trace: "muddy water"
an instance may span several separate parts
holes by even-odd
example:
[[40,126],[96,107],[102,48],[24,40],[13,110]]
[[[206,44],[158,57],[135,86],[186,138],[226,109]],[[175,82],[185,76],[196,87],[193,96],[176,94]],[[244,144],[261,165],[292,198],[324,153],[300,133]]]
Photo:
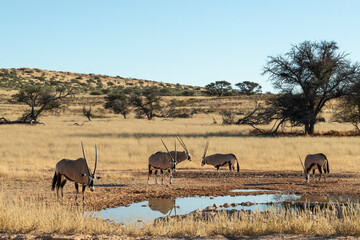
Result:
[[[222,206],[227,203],[229,204],[236,203],[236,204],[247,203],[248,204],[228,207],[227,209],[234,209],[257,210],[262,211],[270,206],[264,203],[272,202],[273,203],[278,203],[286,201],[293,201],[297,200],[301,197],[293,194],[265,194],[241,196],[228,196],[210,197],[206,196],[202,197],[191,197],[171,199],[159,198],[151,199],[147,201],[132,204],[127,207],[121,207],[102,210],[98,212],[102,217],[104,219],[114,220],[118,222],[123,222],[128,221],[135,222],[140,220],[145,222],[169,215],[184,214],[194,211],[198,209],[203,209],[209,206],[217,205]],[[259,190],[245,190],[245,192],[255,192]],[[262,189],[261,192],[265,192]]]

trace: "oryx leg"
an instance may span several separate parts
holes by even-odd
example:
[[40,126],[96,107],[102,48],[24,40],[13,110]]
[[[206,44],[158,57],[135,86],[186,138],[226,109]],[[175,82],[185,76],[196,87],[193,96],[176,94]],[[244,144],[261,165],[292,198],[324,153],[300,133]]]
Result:
[[169,174],[170,184],[172,184],[172,173],[171,169],[168,170]]
[[315,178],[315,169],[313,169],[313,175],[314,183],[316,179]]
[[164,174],[163,169],[160,169],[160,172],[162,176],[162,185],[164,185]]
[[219,178],[220,175],[219,170],[219,166],[215,167],[217,168],[217,175]]
[[155,184],[157,184],[157,183],[158,169],[157,171],[156,169],[154,173],[155,175]]
[[324,181],[326,181],[327,169],[324,163],[323,167],[324,173]]
[[75,198],[75,204],[76,206],[79,191],[79,187],[78,183],[75,182],[76,195]]
[[228,176],[230,177],[231,173],[234,168],[231,162],[231,161],[228,162],[229,168],[229,172]]
[[63,188],[66,183],[66,179],[64,179],[61,183],[60,187],[61,191],[61,196],[63,199]]
[[148,177],[147,182],[147,184],[149,184],[149,180],[150,176],[152,173],[152,169],[149,169]]
[[319,182],[320,182],[322,174],[322,168],[319,164],[318,166],[317,164],[320,175],[318,181]]
[[82,193],[83,205],[87,205],[86,204],[84,196],[85,191],[86,187],[86,185],[82,185]]
[[59,189],[61,185],[61,177],[62,179],[61,174],[58,174],[57,177],[56,187],[57,201],[60,201],[59,196]]
[[309,171],[310,173],[310,169],[306,169],[306,179],[308,184],[310,181],[310,176]]

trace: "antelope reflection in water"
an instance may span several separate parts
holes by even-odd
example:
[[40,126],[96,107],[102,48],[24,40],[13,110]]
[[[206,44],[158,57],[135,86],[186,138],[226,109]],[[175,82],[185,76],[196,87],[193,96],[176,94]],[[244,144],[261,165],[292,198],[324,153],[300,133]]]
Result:
[[173,210],[174,210],[176,216],[176,209],[181,207],[177,206],[176,205],[176,199],[162,198],[153,198],[155,199],[150,199],[148,202],[149,208],[154,211],[157,211],[165,215],[170,215]]

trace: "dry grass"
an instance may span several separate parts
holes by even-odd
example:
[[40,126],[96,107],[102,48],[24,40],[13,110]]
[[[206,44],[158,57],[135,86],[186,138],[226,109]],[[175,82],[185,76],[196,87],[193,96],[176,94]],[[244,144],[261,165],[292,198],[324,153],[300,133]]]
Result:
[[[42,119],[46,124],[33,126],[19,125],[0,125],[0,154],[2,161],[0,168],[0,177],[22,179],[29,177],[25,172],[32,171],[32,177],[41,178],[49,176],[49,171],[52,172],[56,163],[62,158],[75,159],[82,156],[80,141],[84,142],[89,160],[92,167],[94,156],[94,144],[97,144],[99,151],[99,170],[138,170],[147,168],[147,159],[153,153],[160,150],[164,150],[160,140],[161,137],[172,149],[175,135],[182,136],[193,158],[193,162],[184,162],[178,167],[193,168],[200,168],[200,164],[204,146],[206,141],[210,142],[208,154],[220,152],[225,153],[233,152],[239,160],[241,169],[264,170],[300,170],[298,154],[304,158],[306,154],[321,152],[327,155],[329,160],[332,171],[359,171],[360,149],[355,147],[359,145],[360,141],[357,137],[255,137],[243,136],[252,129],[245,126],[233,126],[214,125],[211,115],[198,115],[190,119],[176,119],[169,121],[158,119],[151,121],[140,119],[123,119],[119,116],[110,115],[106,118],[99,118],[80,126],[75,126],[74,122],[81,122],[85,119],[80,115],[67,114],[59,116],[49,116]],[[318,131],[327,131],[331,129],[340,130],[351,128],[350,126],[333,123],[322,123],[317,126]],[[215,114],[216,119],[221,117]]]
[[128,223],[123,226],[112,221],[105,221],[92,212],[84,212],[83,207],[68,206],[64,206],[57,203],[43,203],[40,199],[21,200],[13,201],[6,199],[2,195],[0,203],[0,232],[4,233],[19,234],[83,234],[98,235],[102,234],[109,235],[144,236],[167,236],[171,237],[186,236],[206,236],[223,235],[228,236],[249,235],[283,233],[290,234],[317,235],[323,236],[340,234],[341,235],[360,235],[360,224],[358,220],[360,217],[360,208],[358,205],[353,207],[343,208],[337,206],[339,210],[330,210],[330,208],[316,210],[316,215],[309,211],[291,211],[284,209],[265,213],[255,212],[249,213],[245,212],[241,212],[228,217],[226,213],[221,213],[207,220],[192,216],[189,216],[183,219],[171,219],[168,221],[141,223]]

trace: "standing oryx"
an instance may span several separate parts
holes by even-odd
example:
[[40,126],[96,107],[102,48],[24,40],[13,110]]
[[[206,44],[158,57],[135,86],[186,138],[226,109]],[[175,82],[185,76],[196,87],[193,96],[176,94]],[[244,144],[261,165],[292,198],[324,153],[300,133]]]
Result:
[[158,152],[154,154],[151,155],[148,160],[148,165],[149,171],[147,183],[149,184],[149,179],[153,169],[155,170],[155,182],[157,185],[157,176],[158,170],[160,170],[162,177],[162,184],[164,184],[164,171],[168,170],[169,174],[170,184],[172,183],[172,172],[174,171],[177,159],[176,145],[176,141],[175,140],[175,145],[174,158],[171,154],[163,141],[164,140],[161,140],[167,151],[168,152]]
[[219,169],[221,166],[225,166],[227,163],[229,166],[230,173],[233,170],[235,170],[235,161],[237,164],[237,172],[239,172],[239,164],[237,159],[235,155],[230,153],[228,154],[214,154],[206,157],[206,153],[209,145],[209,142],[207,142],[205,146],[203,158],[201,166],[203,166],[206,164],[212,165],[217,169],[218,175],[219,173]]
[[318,181],[320,181],[322,174],[322,169],[324,172],[324,179],[326,182],[326,174],[330,172],[329,167],[329,163],[325,155],[321,153],[316,153],[318,154],[310,154],[306,156],[304,165],[302,162],[300,156],[299,157],[301,163],[304,171],[306,181],[309,182],[310,180],[310,171],[313,170],[313,176],[315,181],[315,173],[316,167],[319,171],[320,175]]
[[57,198],[59,201],[59,187],[61,191],[61,195],[63,198],[63,188],[67,180],[74,181],[75,183],[76,193],[75,204],[77,200],[78,189],[78,185],[81,184],[82,188],[83,204],[86,204],[84,198],[84,192],[87,185],[91,191],[94,191],[94,180],[100,178],[95,176],[97,164],[97,148],[95,144],[95,165],[93,173],[91,173],[89,168],[87,162],[83,145],[81,142],[83,154],[83,158],[78,158],[77,160],[73,160],[63,159],[56,164],[55,174],[54,175],[52,185],[52,189],[53,191],[56,185]]

